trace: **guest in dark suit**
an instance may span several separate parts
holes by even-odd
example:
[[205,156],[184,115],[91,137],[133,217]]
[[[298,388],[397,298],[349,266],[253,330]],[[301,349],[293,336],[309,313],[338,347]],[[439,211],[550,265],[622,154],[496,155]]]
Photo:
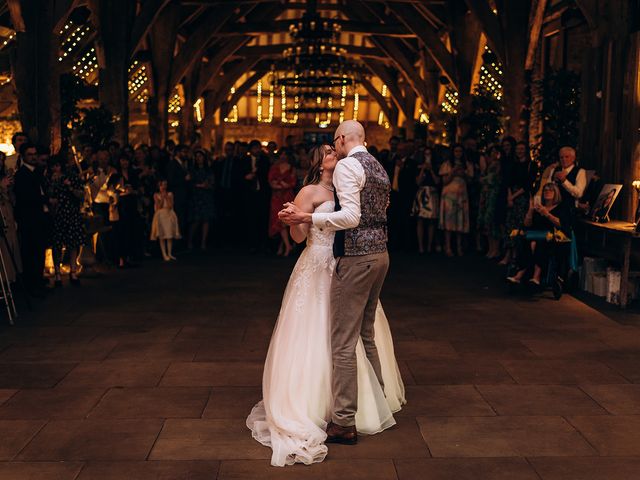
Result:
[[263,153],[261,143],[257,140],[252,140],[249,145],[249,152],[241,161],[244,174],[245,210],[245,216],[247,222],[249,245],[251,250],[255,251],[265,246],[267,239],[271,192],[268,179],[270,164],[268,157]]
[[390,203],[388,212],[389,236],[389,245],[391,249],[411,249],[410,234],[413,230],[410,225],[410,214],[417,189],[416,181],[417,169],[412,150],[412,145],[403,142],[399,147],[393,163],[388,165],[387,170],[391,182]]
[[224,235],[234,240],[234,243],[241,239],[242,233],[240,227],[243,207],[244,167],[235,155],[235,146],[233,142],[226,142],[223,155],[214,163],[214,170],[216,189],[216,203],[218,218],[220,222],[220,231],[225,232]]
[[25,287],[33,296],[42,296],[45,282],[43,275],[46,247],[48,243],[51,222],[50,221],[48,200],[45,194],[45,187],[43,171],[37,167],[38,156],[36,145],[27,142],[21,145],[20,154],[23,163],[15,175],[14,191],[16,204],[15,213],[23,263],[23,271]]
[[172,192],[174,196],[174,210],[177,215],[181,232],[187,232],[187,221],[188,197],[191,178],[189,171],[189,148],[185,145],[179,145],[175,147],[175,153],[168,165],[167,170],[168,190]]

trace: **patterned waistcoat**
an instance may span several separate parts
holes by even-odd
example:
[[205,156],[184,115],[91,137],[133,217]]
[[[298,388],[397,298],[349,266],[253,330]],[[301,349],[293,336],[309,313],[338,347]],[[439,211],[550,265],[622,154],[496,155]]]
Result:
[[[390,189],[390,183],[388,175],[380,163],[369,152],[357,152],[350,156],[359,161],[364,170],[366,179],[364,187],[360,193],[361,211],[361,216],[359,225],[353,229],[337,231],[334,239],[333,252],[335,257],[346,256],[358,256],[385,252],[387,248],[387,216],[386,212]],[[336,205],[335,209],[337,212],[341,208],[336,195],[334,194]]]

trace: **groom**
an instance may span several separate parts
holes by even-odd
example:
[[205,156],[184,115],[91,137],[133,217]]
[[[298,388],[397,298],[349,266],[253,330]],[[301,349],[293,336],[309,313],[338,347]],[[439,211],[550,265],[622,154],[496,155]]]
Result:
[[382,387],[383,383],[380,362],[374,339],[374,322],[378,299],[389,265],[387,249],[386,211],[391,183],[382,165],[364,148],[365,134],[363,126],[357,121],[349,120],[340,124],[336,131],[333,146],[340,160],[335,168],[333,179],[335,190],[335,211],[331,213],[304,213],[292,203],[287,203],[279,214],[280,219],[288,224],[312,223],[318,228],[336,231],[333,249],[337,261],[331,284],[331,341],[333,364],[332,390],[333,394],[332,418],[327,428],[327,443],[357,444],[357,433],[355,423],[358,396],[357,383],[356,348],[358,339],[362,338],[367,356]]

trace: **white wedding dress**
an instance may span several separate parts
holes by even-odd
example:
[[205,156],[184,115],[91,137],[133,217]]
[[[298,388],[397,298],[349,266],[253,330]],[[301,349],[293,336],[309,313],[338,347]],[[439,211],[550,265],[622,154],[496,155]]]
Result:
[[[295,266],[285,291],[278,319],[270,343],[263,374],[263,399],[253,408],[246,422],[254,438],[264,445],[273,448],[271,464],[275,466],[291,465],[297,462],[307,464],[323,461],[327,453],[325,429],[330,418],[332,402],[331,385],[332,363],[330,343],[330,284],[335,262],[332,251],[334,234],[311,226],[305,248]],[[375,339],[381,363],[385,389],[384,393],[366,356],[362,340],[357,345],[358,409],[355,422],[359,433],[375,434],[395,425],[393,413],[400,410],[405,401],[404,387],[396,361],[389,324],[379,302],[375,322]],[[316,212],[331,212],[334,208],[334,202],[325,202],[316,208]]]

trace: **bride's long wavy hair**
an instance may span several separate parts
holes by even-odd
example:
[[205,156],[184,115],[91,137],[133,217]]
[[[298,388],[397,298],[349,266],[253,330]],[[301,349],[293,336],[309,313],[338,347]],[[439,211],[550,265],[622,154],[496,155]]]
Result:
[[310,167],[308,172],[304,180],[303,184],[304,186],[318,184],[320,181],[322,173],[322,161],[325,155],[325,148],[329,144],[322,144],[312,147],[309,153],[310,159]]

